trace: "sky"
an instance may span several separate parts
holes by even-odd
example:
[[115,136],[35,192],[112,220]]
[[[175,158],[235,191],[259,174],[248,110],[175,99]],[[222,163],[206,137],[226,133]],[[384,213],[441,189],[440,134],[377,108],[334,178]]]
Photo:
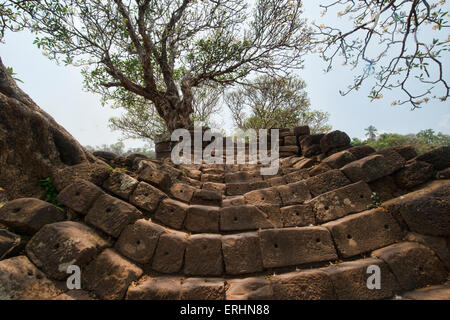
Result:
[[[108,126],[108,118],[121,115],[121,111],[101,106],[99,95],[87,92],[83,88],[83,80],[79,68],[60,66],[43,55],[33,43],[34,37],[26,31],[17,33],[8,33],[5,38],[5,43],[0,45],[0,56],[6,66],[12,67],[18,78],[24,82],[18,84],[38,105],[52,116],[84,145],[96,146],[116,143],[121,137],[120,132],[111,131]],[[358,91],[342,97],[338,91],[347,87],[355,76],[349,68],[338,66],[331,73],[324,73],[325,63],[317,56],[308,56],[305,61],[305,69],[297,73],[308,85],[306,90],[310,98],[312,108],[330,112],[330,122],[334,130],[345,131],[351,137],[364,138],[364,129],[371,125],[375,126],[379,132],[393,132],[402,134],[415,133],[428,128],[450,135],[450,102],[431,101],[422,108],[412,111],[409,105],[392,107],[391,102],[397,99],[398,92],[388,92],[383,99],[372,102],[367,98],[370,86],[364,86]],[[305,10],[311,19],[319,19],[320,13],[315,1],[305,1]],[[215,117],[231,133],[232,124],[230,112],[224,107],[223,112]],[[139,140],[125,140],[126,147],[143,147],[146,142]],[[450,59],[448,54],[444,62],[444,74],[449,75],[448,67]]]

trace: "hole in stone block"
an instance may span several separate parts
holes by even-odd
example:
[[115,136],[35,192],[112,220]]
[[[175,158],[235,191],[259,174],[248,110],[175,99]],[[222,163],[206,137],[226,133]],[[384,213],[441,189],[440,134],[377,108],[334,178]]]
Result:
[[347,239],[352,239],[352,237],[349,233],[347,236]]

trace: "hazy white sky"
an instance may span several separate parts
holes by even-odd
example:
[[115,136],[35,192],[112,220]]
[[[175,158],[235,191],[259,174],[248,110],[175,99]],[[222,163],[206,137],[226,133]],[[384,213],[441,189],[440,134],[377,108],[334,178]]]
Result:
[[[57,66],[55,62],[49,60],[32,44],[34,37],[27,32],[9,33],[5,38],[6,44],[0,44],[0,55],[5,65],[12,67],[22,81],[19,85],[37,104],[51,115],[84,145],[113,144],[120,138],[120,132],[112,132],[108,127],[108,118],[120,115],[122,111],[100,106],[100,96],[83,91],[82,78],[79,69],[72,67]],[[334,129],[345,131],[352,137],[364,138],[364,129],[373,124],[380,132],[413,133],[430,128],[450,135],[450,102],[430,102],[421,109],[410,112],[410,106],[392,107],[391,102],[397,99],[398,92],[390,92],[382,99],[371,103],[367,97],[370,87],[366,86],[344,98],[338,93],[338,89],[345,89],[351,82],[353,74],[348,68],[340,66],[332,72],[326,74],[322,73],[325,65],[317,56],[311,56],[306,58],[305,69],[298,73],[308,84],[307,90],[313,108],[328,111],[331,115],[330,121]],[[306,1],[305,9],[311,19],[320,19],[316,1]],[[226,128],[232,128],[230,113],[226,109],[218,116]],[[146,142],[140,141],[126,140],[126,147],[141,147]],[[448,79],[448,68],[450,60],[447,55],[444,65]]]

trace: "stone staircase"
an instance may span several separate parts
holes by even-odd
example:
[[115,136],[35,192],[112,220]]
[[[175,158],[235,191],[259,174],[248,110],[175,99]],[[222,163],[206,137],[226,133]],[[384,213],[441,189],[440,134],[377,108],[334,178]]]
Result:
[[[169,159],[162,161],[140,161],[137,172],[113,169],[96,185],[88,180],[76,180],[60,192],[58,198],[64,210],[37,199],[17,199],[6,203],[0,210],[0,288],[0,299],[186,299],[190,300],[219,299],[389,299],[401,296],[406,292],[447,282],[450,269],[450,211],[449,148],[445,147],[420,156],[407,147],[386,150],[376,153],[368,147],[347,147],[326,157],[293,155],[280,159],[280,168],[276,176],[260,176],[260,164],[232,164],[172,165]],[[82,290],[68,290],[66,286],[67,268],[73,265],[81,268]],[[381,289],[367,288],[368,269],[376,265],[381,271]],[[437,297],[450,299],[449,285],[444,285]],[[418,297],[426,296],[427,289],[421,289]]]

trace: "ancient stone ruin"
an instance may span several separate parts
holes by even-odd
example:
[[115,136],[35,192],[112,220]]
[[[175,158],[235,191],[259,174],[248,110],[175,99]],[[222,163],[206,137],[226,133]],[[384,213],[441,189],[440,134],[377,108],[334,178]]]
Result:
[[[280,136],[280,168],[275,176],[260,176],[259,164],[229,164],[173,165],[168,157],[153,161],[138,156],[120,159],[113,155],[97,153],[110,167],[65,183],[58,183],[58,200],[62,209],[36,198],[0,199],[4,204],[0,209],[0,299],[319,299],[391,299],[399,296],[412,299],[430,295],[435,298],[449,298],[448,280],[450,263],[450,147],[443,147],[419,156],[412,147],[402,146],[377,152],[368,146],[352,147],[348,136],[342,131],[311,135],[307,126],[282,130]],[[81,272],[81,289],[68,289],[69,266],[77,266]],[[381,288],[368,288],[369,270],[374,268],[381,272]],[[161,145],[158,150],[168,155],[170,149]]]

